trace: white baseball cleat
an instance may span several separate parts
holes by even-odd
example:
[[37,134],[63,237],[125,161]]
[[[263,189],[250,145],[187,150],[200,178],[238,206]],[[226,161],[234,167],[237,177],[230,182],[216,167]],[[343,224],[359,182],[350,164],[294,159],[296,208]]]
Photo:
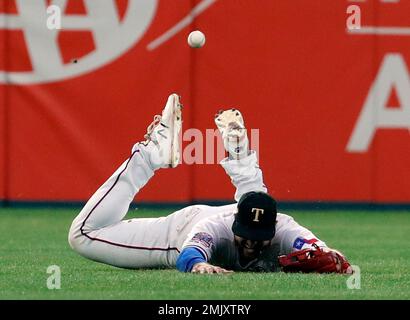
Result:
[[231,158],[236,159],[240,159],[248,155],[248,140],[247,133],[242,115],[240,111],[234,108],[225,111],[221,110],[215,115],[215,122],[222,136],[222,137],[226,151],[228,152]]
[[176,94],[171,94],[168,98],[166,105],[162,112],[162,115],[155,115],[153,122],[147,127],[147,132],[143,137],[147,140],[139,143],[135,146],[145,146],[144,151],[149,154],[149,161],[153,169],[164,168],[175,168],[180,162],[181,151],[180,153],[179,133],[182,127],[182,105],[180,102],[180,97]]

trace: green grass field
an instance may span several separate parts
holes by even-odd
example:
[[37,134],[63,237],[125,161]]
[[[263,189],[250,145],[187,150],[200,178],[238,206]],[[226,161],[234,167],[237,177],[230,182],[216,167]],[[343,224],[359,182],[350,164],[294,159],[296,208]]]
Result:
[[[300,223],[309,228],[330,246],[339,249],[348,257],[351,263],[361,268],[361,289],[352,290],[347,288],[346,281],[349,277],[344,275],[293,274],[275,273],[268,274],[246,273],[236,273],[230,276],[182,274],[175,270],[128,270],[116,268],[87,260],[73,252],[67,242],[68,229],[77,212],[73,210],[15,209],[0,209],[0,299],[188,299],[401,299],[410,299],[410,255],[408,235],[410,234],[410,214],[406,212],[374,212],[348,211],[288,212]],[[47,290],[46,282],[49,275],[46,271],[49,265],[58,265],[61,269],[61,290]],[[139,210],[130,212],[128,217],[142,217],[166,215],[171,210]]]

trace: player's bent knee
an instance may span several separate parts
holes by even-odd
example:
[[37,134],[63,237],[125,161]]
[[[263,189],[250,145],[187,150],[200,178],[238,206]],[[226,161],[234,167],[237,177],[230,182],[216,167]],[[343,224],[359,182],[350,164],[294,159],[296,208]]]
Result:
[[73,250],[78,251],[81,246],[82,242],[82,236],[80,228],[78,227],[76,222],[74,221],[70,228],[68,235],[68,242],[70,246]]
[[75,238],[75,233],[71,231],[71,228],[70,231],[68,235],[68,242],[71,248],[75,250],[75,249],[77,245],[76,236]]

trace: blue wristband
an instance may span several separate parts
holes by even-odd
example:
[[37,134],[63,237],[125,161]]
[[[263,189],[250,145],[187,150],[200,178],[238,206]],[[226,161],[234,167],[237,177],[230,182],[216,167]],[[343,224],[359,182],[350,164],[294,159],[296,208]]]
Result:
[[203,254],[199,249],[192,247],[187,247],[181,252],[176,262],[176,267],[179,271],[184,272],[191,272],[192,268],[196,263],[205,262],[206,262],[206,259]]

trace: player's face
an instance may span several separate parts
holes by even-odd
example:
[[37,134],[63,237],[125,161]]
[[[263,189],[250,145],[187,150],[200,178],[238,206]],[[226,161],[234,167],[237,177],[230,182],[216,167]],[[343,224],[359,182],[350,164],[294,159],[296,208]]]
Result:
[[246,259],[247,260],[252,260],[258,257],[263,250],[264,249],[271,245],[271,240],[258,241],[246,239],[236,235],[234,237],[236,246],[238,247],[239,253],[241,257]]

